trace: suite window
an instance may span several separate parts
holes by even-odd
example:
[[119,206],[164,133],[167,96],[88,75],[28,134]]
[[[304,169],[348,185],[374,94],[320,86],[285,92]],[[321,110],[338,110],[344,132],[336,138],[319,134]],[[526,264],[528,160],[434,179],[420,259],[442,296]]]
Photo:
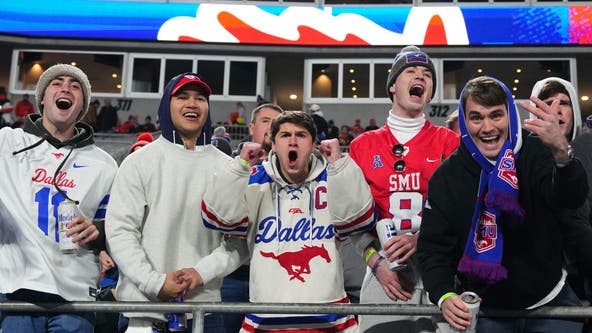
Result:
[[92,84],[93,93],[121,93],[122,89],[121,85],[122,71],[124,58],[123,54],[93,53],[59,52],[29,51],[19,51],[17,55],[18,75],[11,90],[33,92],[35,88],[40,75],[47,69],[53,65],[60,63],[70,64],[79,68],[84,71]]
[[313,64],[312,67],[311,98],[338,98],[338,88],[337,84],[339,75],[339,68],[338,64],[323,63],[325,64]]
[[515,99],[528,99],[535,83],[544,78],[553,76],[562,78],[567,80],[571,80],[571,67],[569,59],[544,59],[538,60],[512,59],[502,60],[477,59],[473,60],[443,60],[444,85],[441,91],[443,100],[458,100],[461,92],[467,81],[475,77],[483,75],[491,76],[501,81],[509,87]]
[[169,82],[172,78],[179,74],[189,72],[193,72],[193,60],[189,59],[167,59],[165,63],[165,84]]
[[229,94],[233,95],[256,96],[257,80],[257,63],[250,61],[230,61],[230,71]]
[[370,70],[370,64],[346,64],[343,65],[343,72],[342,95],[345,98],[366,98],[370,97],[369,94]]
[[135,58],[133,62],[132,87],[132,92],[157,93],[159,92],[159,88],[161,64],[161,58]]
[[223,95],[224,82],[224,78],[225,62],[217,60],[198,60],[198,74],[200,74],[208,84],[212,90],[212,95]]
[[388,98],[386,91],[386,84],[389,72],[392,65],[391,63],[382,63],[374,65],[374,98]]

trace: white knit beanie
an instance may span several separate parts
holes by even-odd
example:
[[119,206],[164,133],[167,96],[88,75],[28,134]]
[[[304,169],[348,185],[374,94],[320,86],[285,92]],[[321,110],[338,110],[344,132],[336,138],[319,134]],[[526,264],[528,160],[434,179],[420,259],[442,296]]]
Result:
[[67,64],[57,64],[50,67],[41,74],[37,83],[35,96],[38,109],[41,114],[43,114],[43,108],[42,103],[44,96],[45,90],[52,80],[60,76],[69,76],[77,80],[81,84],[83,92],[83,110],[78,117],[77,120],[82,119],[89,108],[91,91],[91,86],[87,76],[82,70],[74,66]]

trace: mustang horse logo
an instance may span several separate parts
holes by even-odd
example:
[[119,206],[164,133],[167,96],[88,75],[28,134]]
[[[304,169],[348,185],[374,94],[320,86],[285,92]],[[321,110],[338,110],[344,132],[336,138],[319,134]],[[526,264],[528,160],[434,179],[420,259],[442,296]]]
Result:
[[312,258],[319,256],[326,260],[327,264],[331,262],[331,259],[324,245],[320,246],[310,246],[304,245],[299,252],[285,252],[277,256],[273,253],[260,251],[261,255],[265,257],[276,259],[281,266],[285,269],[290,276],[290,280],[297,279],[305,283],[305,279],[300,275],[305,274],[310,274],[310,267],[309,263]]

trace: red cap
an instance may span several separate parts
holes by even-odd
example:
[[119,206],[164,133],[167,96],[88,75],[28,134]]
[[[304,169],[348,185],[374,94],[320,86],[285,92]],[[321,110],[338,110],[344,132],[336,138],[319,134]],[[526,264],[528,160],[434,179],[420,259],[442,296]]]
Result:
[[153,139],[153,135],[149,132],[141,132],[137,137],[137,141],[144,141],[151,142],[155,139]]
[[171,92],[171,95],[174,95],[179,89],[188,84],[195,84],[203,88],[206,93],[206,97],[210,96],[212,92],[211,89],[208,84],[207,84],[198,77],[194,75],[190,74],[185,74],[174,87]]

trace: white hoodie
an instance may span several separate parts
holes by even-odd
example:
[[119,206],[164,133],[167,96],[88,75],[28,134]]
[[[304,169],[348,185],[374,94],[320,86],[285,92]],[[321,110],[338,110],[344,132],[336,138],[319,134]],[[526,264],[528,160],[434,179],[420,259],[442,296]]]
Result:
[[[573,114],[573,124],[572,137],[567,139],[571,142],[580,134],[581,128],[581,114],[578,97],[576,92],[572,83],[563,79],[556,77],[551,77],[538,81],[534,86],[531,95],[538,97],[540,92],[546,83],[552,81],[556,81],[563,85],[566,89],[569,94],[570,99],[572,104]],[[533,119],[537,117],[530,113],[530,118]]]
[[[352,234],[363,232],[374,227],[373,201],[370,190],[359,167],[348,157],[343,157],[330,165],[312,153],[310,172],[303,184],[297,185],[287,183],[280,175],[276,155],[272,153],[266,162],[249,170],[236,159],[217,172],[213,179],[213,186],[218,190],[206,192],[202,209],[204,223],[207,227],[240,236],[246,236],[251,254],[250,293],[250,302],[307,303],[324,303],[347,302],[343,281],[343,272],[338,248],[341,240]],[[344,323],[352,320],[352,316],[306,316],[325,323],[308,323],[305,319],[287,315],[247,315],[243,328],[248,327],[249,332],[254,329],[300,328],[313,327],[341,331],[340,327],[345,328]],[[275,317],[274,323],[264,322],[268,317]]]

